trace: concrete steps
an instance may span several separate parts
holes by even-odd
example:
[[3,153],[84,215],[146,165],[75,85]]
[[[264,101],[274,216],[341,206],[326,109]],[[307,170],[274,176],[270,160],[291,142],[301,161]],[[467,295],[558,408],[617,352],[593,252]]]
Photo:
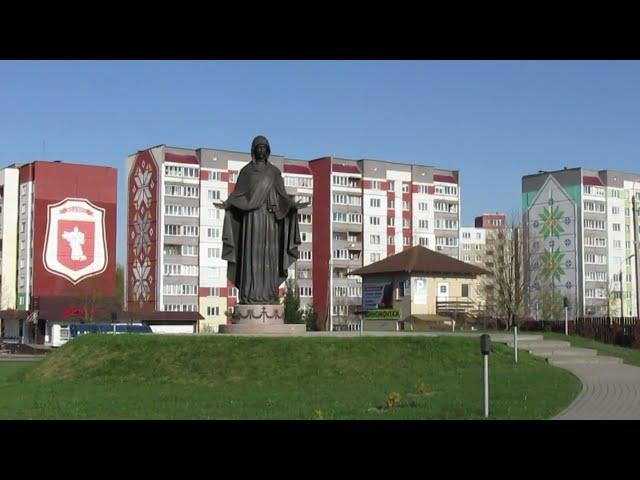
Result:
[[623,360],[617,357],[599,356],[575,356],[553,357],[547,358],[548,363],[555,365],[587,364],[607,365],[616,364],[622,364]]
[[[544,340],[543,338],[535,339],[528,338],[523,341],[518,340],[518,349],[526,350],[533,355],[546,359],[548,363],[559,366],[566,365],[593,364],[591,365],[607,365],[622,364],[623,360],[615,357],[603,356],[598,355],[597,350],[577,347],[572,347],[570,342],[558,340]],[[514,347],[513,339],[510,339],[507,343],[510,347]]]
[[586,357],[597,356],[598,354],[597,350],[593,349],[581,348],[574,347],[570,348],[548,348],[541,346],[528,351],[533,355],[548,358],[553,356],[558,357]]
[[[540,348],[550,348],[555,349],[566,348],[570,348],[571,346],[570,342],[564,341],[548,341],[544,340],[536,341],[529,341],[523,342],[519,340],[518,343],[518,348],[528,350]],[[514,343],[515,342],[511,341],[507,343],[510,347],[514,347]]]

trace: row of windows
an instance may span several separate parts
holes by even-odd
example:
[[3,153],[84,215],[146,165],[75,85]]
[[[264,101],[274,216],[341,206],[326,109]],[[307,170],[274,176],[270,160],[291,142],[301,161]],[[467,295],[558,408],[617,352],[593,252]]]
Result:
[[333,257],[334,259],[343,260],[359,260],[360,256],[358,252],[350,251],[346,249],[337,249],[333,250]]
[[[607,281],[607,272],[601,271],[588,271],[586,272],[585,273],[585,280],[590,281]],[[615,277],[613,281],[616,281]],[[614,277],[616,276],[614,273]]]
[[193,198],[199,198],[199,187],[194,186],[176,185],[165,185],[165,195],[170,196],[182,197]]
[[436,219],[435,222],[435,228],[438,229],[457,229],[458,227],[458,220],[454,219]]
[[350,223],[355,223],[359,224],[362,223],[362,215],[357,213],[333,212],[333,222]]
[[337,186],[341,186],[355,188],[359,188],[359,179],[340,175],[332,175],[332,179],[333,185]]
[[584,185],[583,190],[584,194],[594,196],[605,197],[605,190],[603,187],[597,186],[588,185]]
[[312,222],[312,216],[311,214],[307,214],[299,213],[298,216],[298,220],[300,224],[311,224]]
[[198,247],[195,245],[164,245],[164,254],[167,255],[195,256],[199,255],[198,254]]
[[[471,232],[465,231],[467,232],[462,232],[462,235],[461,235],[463,239],[471,239]],[[475,232],[475,238],[479,240],[482,239],[482,235],[481,232]]]
[[297,177],[286,175],[283,176],[285,186],[305,188],[313,188],[313,179],[306,177]]
[[606,211],[606,206],[604,202],[585,201],[584,204],[584,210],[588,212],[594,212],[605,213]]
[[439,246],[448,246],[453,247],[458,246],[458,238],[452,237],[435,237],[436,245]]
[[462,242],[461,247],[463,250],[472,250],[470,249],[480,250],[482,246],[483,245],[478,244],[474,244],[463,243]]
[[362,203],[362,198],[359,196],[345,194],[333,193],[333,203],[336,204],[347,205],[360,206]]
[[166,295],[198,295],[198,285],[174,284],[164,284],[163,287],[163,293]]
[[164,275],[171,275],[194,276],[198,276],[198,265],[187,265],[166,263],[164,265]]
[[352,287],[338,286],[334,288],[334,297],[362,297],[362,287]]
[[434,210],[438,212],[453,213],[457,213],[458,211],[458,204],[456,203],[452,203],[437,201],[435,202],[434,203]]
[[170,165],[165,165],[165,176],[177,177],[194,178],[199,178],[199,172],[198,168],[190,167],[186,167]]
[[190,236],[195,237],[199,236],[199,227],[196,225],[185,225],[165,224],[164,235],[181,236]]
[[584,240],[584,244],[585,246],[589,246],[606,247],[606,238],[602,237],[585,237]]
[[187,206],[172,204],[165,204],[165,214],[168,215],[178,216],[199,217],[199,207],[195,206]]
[[212,307],[214,306],[208,306],[207,309],[207,316],[218,316],[220,313],[220,307],[218,306]]
[[584,219],[584,228],[586,229],[605,230],[605,222],[606,221],[602,220]]
[[164,304],[164,311],[171,312],[194,312],[198,311],[197,305],[193,304]]
[[585,255],[585,263],[596,264],[601,264],[603,265],[607,263],[606,260],[607,257],[604,255],[599,255],[588,253],[586,254]]
[[597,288],[585,288],[585,297],[588,298],[606,298],[607,294],[605,289]]
[[458,192],[458,190],[457,186],[443,185],[435,185],[435,194],[438,195],[444,195],[457,196]]

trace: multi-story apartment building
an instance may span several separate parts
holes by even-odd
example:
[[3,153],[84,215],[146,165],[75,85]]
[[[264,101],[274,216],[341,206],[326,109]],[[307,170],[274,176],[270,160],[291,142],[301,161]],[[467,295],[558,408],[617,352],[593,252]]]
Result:
[[[418,244],[458,258],[459,250],[460,193],[458,172],[431,167],[370,160],[352,160],[329,157],[306,161],[271,154],[269,161],[281,170],[287,191],[298,199],[312,203],[298,214],[301,236],[300,257],[289,270],[289,278],[295,280],[303,309],[313,303],[322,324],[329,329],[332,321],[352,315],[361,305],[362,292],[360,278],[349,275],[351,271]],[[215,329],[228,321],[226,314],[237,302],[237,291],[226,279],[226,262],[220,258],[222,249],[221,236],[224,212],[215,208],[212,202],[225,200],[234,188],[238,173],[251,159],[250,154],[205,148],[193,149],[174,148],[161,145],[129,156],[126,161],[126,171],[130,189],[128,197],[128,305],[149,310],[198,311],[206,319],[201,323]]]
[[487,239],[488,235],[487,229],[478,227],[460,227],[460,260],[483,267],[485,266],[486,262]]
[[546,296],[568,297],[572,315],[637,315],[637,282],[637,212],[633,212],[633,197],[640,198],[640,175],[610,170],[595,171],[583,168],[566,169],[524,176],[522,180],[526,266],[528,306],[531,315]]
[[50,343],[52,324],[66,321],[62,312],[67,308],[84,303],[80,297],[92,297],[91,309],[96,310],[95,298],[115,298],[116,209],[117,169],[108,167],[63,163],[59,161],[36,161],[28,164],[9,166],[0,171],[0,246],[2,263],[0,280],[2,329],[4,338],[23,339],[29,342]]
[[[198,312],[205,318],[200,325],[201,329],[211,328],[216,332],[218,325],[227,323],[228,313],[238,301],[238,291],[226,278],[226,261],[221,259],[224,212],[213,204],[225,200],[235,187],[239,171],[252,159],[248,153],[203,148],[195,149],[175,148],[162,145],[130,155],[126,160],[126,171],[129,187],[127,199],[128,224],[127,267],[129,272],[126,284],[127,308],[145,311]],[[303,307],[311,302],[311,251],[312,205],[299,212],[301,238],[300,259],[290,271],[290,277],[296,279]],[[311,201],[313,194],[312,175],[306,162],[271,154],[269,161],[282,170],[287,191],[305,201]],[[184,324],[183,331],[190,331],[192,325]]]
[[480,216],[476,217],[475,216],[474,225],[477,228],[490,229],[501,229],[507,227],[506,219],[506,215],[502,213],[486,213]]

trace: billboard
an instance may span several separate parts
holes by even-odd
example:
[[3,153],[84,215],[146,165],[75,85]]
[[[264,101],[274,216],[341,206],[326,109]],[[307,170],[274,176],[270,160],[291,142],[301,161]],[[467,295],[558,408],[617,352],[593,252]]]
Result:
[[384,309],[393,307],[393,286],[392,282],[385,282],[383,283],[364,283],[363,288],[363,310]]

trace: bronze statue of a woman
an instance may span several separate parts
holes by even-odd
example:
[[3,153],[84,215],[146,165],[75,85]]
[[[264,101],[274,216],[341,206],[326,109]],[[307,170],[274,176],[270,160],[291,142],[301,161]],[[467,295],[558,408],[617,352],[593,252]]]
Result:
[[268,141],[264,136],[258,136],[252,141],[251,152],[252,161],[240,171],[235,189],[224,203],[215,203],[217,207],[225,209],[225,214],[222,239],[223,243],[222,258],[228,261],[227,277],[239,290],[239,303],[247,305],[279,305],[279,286],[286,280],[288,268],[299,257],[298,246],[301,242],[297,214],[298,209],[305,207],[309,203],[295,202],[294,197],[286,192],[280,170],[269,162],[270,148]]

